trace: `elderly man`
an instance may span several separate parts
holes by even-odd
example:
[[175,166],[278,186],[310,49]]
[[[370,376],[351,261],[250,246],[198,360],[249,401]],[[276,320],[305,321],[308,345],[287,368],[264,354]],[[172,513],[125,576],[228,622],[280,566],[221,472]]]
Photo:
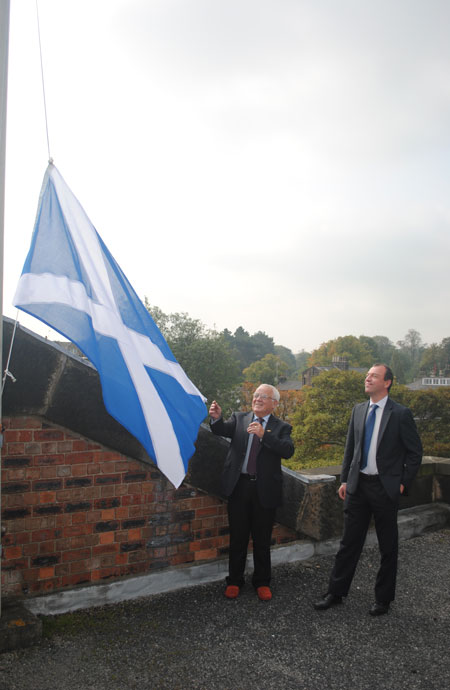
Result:
[[231,442],[222,477],[223,490],[228,499],[228,513],[230,533],[229,568],[225,597],[235,599],[243,586],[248,544],[251,535],[253,542],[253,558],[254,568],[252,583],[261,601],[268,601],[273,597],[270,589],[271,571],[270,546],[276,508],[281,504],[281,459],[293,456],[294,446],[290,436],[292,427],[272,414],[281,398],[278,390],[271,385],[261,384],[253,394],[252,413],[236,412],[226,421],[222,419],[222,410],[216,401],[212,402],[209,412],[211,419],[211,429],[214,434],[230,438]]

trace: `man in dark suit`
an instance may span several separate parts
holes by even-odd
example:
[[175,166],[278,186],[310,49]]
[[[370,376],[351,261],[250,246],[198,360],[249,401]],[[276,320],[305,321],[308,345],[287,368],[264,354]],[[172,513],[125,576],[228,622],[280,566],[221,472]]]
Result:
[[261,601],[268,601],[273,597],[270,588],[271,571],[270,544],[276,509],[281,503],[282,476],[281,469],[281,458],[290,458],[295,450],[290,435],[292,427],[272,414],[280,398],[278,390],[270,385],[263,384],[258,387],[253,396],[252,413],[236,412],[227,420],[223,420],[221,407],[214,400],[210,407],[211,429],[214,434],[230,438],[231,442],[222,476],[223,493],[228,497],[228,513],[230,534],[229,571],[225,595],[232,600],[237,597],[243,584],[249,538],[252,537],[254,570],[252,582]]
[[364,543],[371,518],[373,515],[381,557],[381,563],[375,581],[375,602],[368,613],[375,616],[388,613],[390,603],[395,597],[398,549],[398,537],[397,516],[400,495],[408,489],[418,470],[422,459],[422,446],[411,411],[407,408],[389,399],[388,394],[393,381],[393,374],[390,368],[383,364],[374,364],[365,378],[365,392],[370,395],[370,402],[356,405],[353,409],[348,431],[341,473],[341,483],[338,493],[344,503],[344,533],[331,575],[327,594],[313,606],[321,611],[340,603],[348,593]]

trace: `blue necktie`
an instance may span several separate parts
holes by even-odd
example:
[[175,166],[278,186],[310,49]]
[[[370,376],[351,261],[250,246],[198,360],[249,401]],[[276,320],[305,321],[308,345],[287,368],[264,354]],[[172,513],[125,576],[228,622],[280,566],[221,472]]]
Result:
[[[247,473],[249,474],[256,475],[256,460],[258,453],[260,449],[260,441],[259,437],[254,433],[249,453],[247,468]],[[263,424],[264,420],[263,418],[257,418],[257,421],[261,424]]]
[[365,425],[364,444],[361,465],[360,470],[366,468],[368,460],[368,455],[373,432],[375,422],[376,412],[378,405],[374,404],[367,418]]

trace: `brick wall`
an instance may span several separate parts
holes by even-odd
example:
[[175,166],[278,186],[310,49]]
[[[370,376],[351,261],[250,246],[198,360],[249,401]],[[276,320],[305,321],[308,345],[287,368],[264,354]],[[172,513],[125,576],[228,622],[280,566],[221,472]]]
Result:
[[[225,501],[183,484],[177,491],[157,469],[130,459],[37,417],[4,418],[4,444],[2,454],[2,523],[7,531],[3,538],[2,595],[10,597],[48,592],[83,584],[107,581],[125,576],[143,574],[158,569],[220,558],[228,553],[228,529]],[[296,540],[296,533],[277,524],[273,534],[275,544]]]

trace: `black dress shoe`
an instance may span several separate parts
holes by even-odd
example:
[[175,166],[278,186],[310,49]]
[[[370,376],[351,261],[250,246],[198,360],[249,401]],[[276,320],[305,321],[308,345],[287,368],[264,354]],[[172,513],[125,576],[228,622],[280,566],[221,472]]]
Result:
[[372,606],[369,611],[369,614],[373,616],[378,616],[386,614],[389,612],[389,602],[375,602]]
[[316,610],[325,610],[331,607],[342,603],[342,597],[335,595],[331,593],[326,594],[321,600],[314,603],[313,605]]

